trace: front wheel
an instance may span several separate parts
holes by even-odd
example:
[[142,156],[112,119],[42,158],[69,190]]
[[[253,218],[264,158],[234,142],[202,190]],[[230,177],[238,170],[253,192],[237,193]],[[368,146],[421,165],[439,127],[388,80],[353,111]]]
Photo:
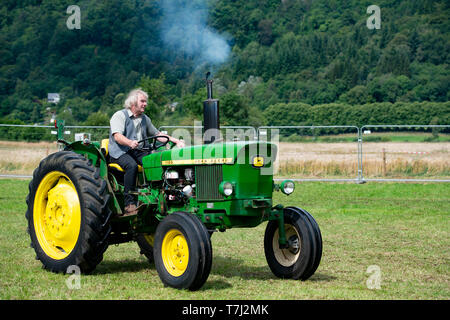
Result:
[[314,218],[306,211],[302,209],[294,207],[286,207],[283,212],[284,216],[284,222],[285,234],[288,246],[287,248],[280,248],[279,243],[279,228],[278,221],[269,221],[266,228],[264,240],[264,246],[266,259],[271,270],[278,277],[305,280],[312,276],[316,270],[320,262],[322,253],[322,240],[320,230]]
[[164,218],[159,224],[156,230],[154,242],[154,260],[157,271],[162,282],[168,286],[180,289],[198,290],[208,278],[211,269],[212,261],[212,250],[211,243],[207,229],[197,216],[183,212],[175,212]]

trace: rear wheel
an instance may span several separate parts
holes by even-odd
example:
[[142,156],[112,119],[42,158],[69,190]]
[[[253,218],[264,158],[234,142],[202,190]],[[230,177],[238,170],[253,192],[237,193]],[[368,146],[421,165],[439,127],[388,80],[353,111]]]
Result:
[[154,238],[154,234],[142,233],[141,233],[137,235],[136,241],[140,249],[140,253],[145,255],[150,264],[154,262],[153,254]]
[[53,154],[42,160],[38,168],[34,171],[32,180],[29,185],[29,193],[27,197],[28,208],[26,214],[31,241],[31,245],[35,250],[37,258],[43,263],[44,267],[54,272],[66,272],[67,268],[72,265],[78,266],[82,272],[90,272],[102,261],[104,252],[108,245],[107,238],[111,230],[109,222],[111,212],[107,204],[109,197],[105,182],[99,175],[99,170],[91,165],[89,161],[82,156],[73,152],[62,151]]
[[269,221],[265,231],[264,244],[266,259],[271,270],[277,277],[284,278],[288,278],[305,280],[314,274],[320,262],[322,253],[322,242],[320,230],[316,222],[308,212],[302,209],[293,207],[288,207],[284,209],[284,225],[286,238],[288,246],[287,248],[280,248],[279,243],[279,230],[278,221]]
[[208,278],[211,269],[212,259],[212,249],[208,231],[201,221],[195,216],[191,214],[182,212],[176,212],[168,216],[161,221],[156,230],[154,244],[154,256],[155,266],[162,282],[166,285],[176,288],[183,289],[196,290],[200,288]]

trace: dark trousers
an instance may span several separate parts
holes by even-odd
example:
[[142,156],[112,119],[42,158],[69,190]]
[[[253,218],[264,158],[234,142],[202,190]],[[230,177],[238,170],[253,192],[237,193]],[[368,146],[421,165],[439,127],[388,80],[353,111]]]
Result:
[[117,159],[112,157],[110,158],[112,162],[119,164],[123,169],[125,171],[124,176],[124,201],[125,207],[130,204],[136,204],[135,198],[129,192],[135,190],[136,185],[136,181],[138,170],[138,164],[142,166],[142,158],[150,153],[149,151],[134,150],[130,150],[121,156]]

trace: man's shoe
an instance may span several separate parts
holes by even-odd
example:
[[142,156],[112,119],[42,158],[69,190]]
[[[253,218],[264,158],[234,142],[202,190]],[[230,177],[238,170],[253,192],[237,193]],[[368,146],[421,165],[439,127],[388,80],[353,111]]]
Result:
[[133,216],[131,215],[136,215],[138,212],[137,208],[135,204],[129,204],[129,205],[125,207],[124,214],[123,213],[122,217]]

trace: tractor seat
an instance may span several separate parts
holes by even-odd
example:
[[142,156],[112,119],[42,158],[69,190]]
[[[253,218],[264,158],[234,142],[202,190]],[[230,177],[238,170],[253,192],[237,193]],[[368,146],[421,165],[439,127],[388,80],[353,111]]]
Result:
[[[109,139],[103,139],[101,142],[101,149],[105,156],[105,158],[108,154],[108,151]],[[122,172],[124,172],[123,168],[118,164],[116,163],[110,163],[109,162],[108,167],[116,170]],[[138,172],[142,172],[143,170],[142,166],[140,165],[138,165]]]

